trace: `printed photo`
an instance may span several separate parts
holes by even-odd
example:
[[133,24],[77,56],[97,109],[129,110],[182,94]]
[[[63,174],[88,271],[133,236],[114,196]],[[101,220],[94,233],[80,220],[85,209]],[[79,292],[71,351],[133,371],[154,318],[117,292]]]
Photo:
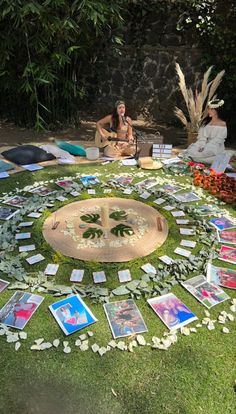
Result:
[[61,181],[56,181],[56,186],[57,184],[60,188],[65,189],[72,189],[74,182],[71,180],[59,180]]
[[123,185],[127,185],[131,184],[132,180],[133,182],[133,177],[131,176],[126,175],[128,176],[123,176],[115,177],[114,180],[118,183]]
[[170,293],[162,296],[149,299],[147,301],[154,311],[164,323],[170,330],[175,330],[180,328],[198,319],[196,315],[179,299],[174,295],[174,294]]
[[6,289],[6,288],[9,284],[10,283],[2,279],[0,279],[0,292],[1,292]]
[[174,198],[180,202],[190,202],[199,201],[200,199],[200,197],[194,193],[190,192],[185,192],[187,193],[184,193],[173,195]]
[[85,187],[89,187],[93,185],[96,185],[100,183],[99,179],[94,175],[89,175],[87,176],[81,176],[80,179],[82,183]]
[[227,231],[223,230],[221,231],[217,231],[217,236],[220,243],[223,243],[236,245],[236,231]]
[[214,218],[209,221],[210,224],[215,227],[219,231],[228,229],[236,227],[228,218],[221,216],[223,217]]
[[0,207],[0,220],[9,220],[11,218],[21,210],[18,210],[10,208],[4,207]]
[[0,311],[0,323],[4,324],[11,327],[19,329],[24,329],[25,326],[44,299],[43,297],[34,294],[17,291]]
[[79,295],[73,295],[57,302],[49,306],[49,308],[60,327],[65,334],[65,335],[69,335],[87,326],[96,322],[97,320],[96,318],[87,306],[83,301]]
[[210,308],[230,298],[225,292],[216,285],[212,283],[209,283],[205,277],[201,275],[199,275],[181,283],[183,287],[184,287],[197,299],[205,306],[208,308]]
[[164,192],[169,194],[173,194],[181,190],[183,188],[181,187],[169,184],[165,184],[163,187],[159,188],[160,191],[164,191]]
[[219,267],[215,266],[210,263],[208,263],[207,272],[207,281],[223,287],[232,289],[236,289],[236,270],[232,269]]
[[22,207],[28,203],[28,199],[26,197],[18,196],[14,196],[4,201],[3,204],[7,204],[12,206],[21,208]]
[[149,189],[153,187],[159,183],[157,182],[156,178],[147,178],[149,179],[142,180],[142,181],[135,184],[135,186],[137,186],[139,188]]
[[236,248],[231,247],[223,245],[220,250],[219,256],[219,260],[225,261],[231,263],[236,264]]
[[55,193],[55,190],[52,189],[48,187],[42,186],[35,188],[29,191],[32,192],[30,193],[36,194],[43,197],[47,196],[53,193]]
[[147,327],[138,308],[132,298],[127,300],[125,300],[114,302],[104,304],[104,309],[114,338],[123,337],[148,331]]

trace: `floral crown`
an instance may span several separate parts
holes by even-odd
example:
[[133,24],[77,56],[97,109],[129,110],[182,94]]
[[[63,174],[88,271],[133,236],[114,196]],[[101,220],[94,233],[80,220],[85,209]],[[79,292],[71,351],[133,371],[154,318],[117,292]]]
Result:
[[215,109],[220,107],[224,105],[224,100],[216,99],[212,99],[212,100],[208,102],[208,107],[211,109]]
[[125,105],[125,102],[122,100],[118,100],[115,102],[115,106],[117,109],[118,106],[122,104]]

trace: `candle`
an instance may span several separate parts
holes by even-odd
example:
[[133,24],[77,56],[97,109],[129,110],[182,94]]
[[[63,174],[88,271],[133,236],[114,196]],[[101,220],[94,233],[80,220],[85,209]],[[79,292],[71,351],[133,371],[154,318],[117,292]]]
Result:
[[158,231],[162,231],[163,230],[162,226],[162,222],[161,217],[158,216],[157,219],[157,225]]
[[108,204],[105,204],[105,205],[101,207],[101,221],[102,227],[107,228],[109,228],[109,208]]

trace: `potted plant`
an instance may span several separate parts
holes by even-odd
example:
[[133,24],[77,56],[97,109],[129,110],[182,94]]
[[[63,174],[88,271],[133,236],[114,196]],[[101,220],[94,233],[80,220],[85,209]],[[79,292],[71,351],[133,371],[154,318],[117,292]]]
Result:
[[195,141],[197,137],[198,131],[204,120],[208,114],[208,102],[213,99],[217,99],[215,93],[221,81],[225,71],[223,70],[217,74],[213,80],[210,80],[210,75],[212,71],[213,66],[209,67],[207,71],[204,73],[202,82],[199,90],[196,88],[194,92],[191,88],[187,88],[184,74],[181,69],[179,64],[176,62],[176,70],[179,80],[178,84],[181,92],[183,96],[186,106],[187,110],[185,114],[179,107],[175,107],[174,112],[175,114],[185,127],[188,137],[188,145]]

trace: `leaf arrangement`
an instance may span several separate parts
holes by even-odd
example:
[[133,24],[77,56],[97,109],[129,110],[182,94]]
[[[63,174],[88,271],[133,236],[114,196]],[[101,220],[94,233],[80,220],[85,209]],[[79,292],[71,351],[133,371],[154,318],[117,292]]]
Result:
[[117,221],[119,221],[126,220],[128,215],[127,214],[125,211],[119,210],[118,211],[112,212],[109,217],[112,219],[113,219]]
[[111,233],[116,236],[119,237],[121,237],[130,236],[134,234],[134,231],[131,226],[126,225],[122,224],[118,224],[117,226],[111,229]]
[[88,239],[100,238],[103,234],[103,231],[101,229],[95,228],[90,228],[86,230],[83,234],[83,238]]
[[87,223],[96,223],[100,217],[100,215],[98,214],[85,214],[87,215],[83,215],[79,218],[83,221]]

